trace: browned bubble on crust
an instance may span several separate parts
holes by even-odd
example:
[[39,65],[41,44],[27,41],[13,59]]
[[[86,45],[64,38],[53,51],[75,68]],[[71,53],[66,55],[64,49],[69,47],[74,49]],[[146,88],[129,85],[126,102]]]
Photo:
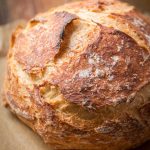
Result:
[[114,0],[108,0],[110,1],[104,0],[100,0],[102,1],[97,0],[91,1],[90,0],[86,2],[87,3],[82,2],[79,4],[80,3],[74,4],[71,5],[74,7],[79,6],[77,7],[85,8],[91,11],[99,12],[104,10],[106,6],[111,5],[114,3]]
[[120,14],[116,14],[114,13],[110,14],[111,17],[115,17],[115,19],[124,24],[128,24],[128,25],[133,31],[134,32],[139,36],[140,40],[144,41],[148,48],[149,50],[150,46],[150,19],[145,17],[146,16],[144,16],[139,12],[135,10],[133,10],[131,11],[121,15]]
[[[24,69],[28,71],[28,72],[32,72],[32,68],[34,70],[40,69],[39,68],[43,69],[49,61],[54,59],[55,55],[59,53],[61,43],[63,40],[63,36],[65,28],[71,21],[77,18],[78,17],[74,15],[64,11],[62,12],[55,12],[55,13],[48,16],[47,20],[41,19],[43,18],[37,19],[36,17],[33,21],[32,19],[30,23],[35,25],[28,29],[30,31],[26,32],[22,32],[19,34],[14,47],[15,51],[15,55],[16,59],[19,63],[23,65]],[[34,24],[38,24],[38,26],[36,25]],[[40,24],[37,23],[39,22]]]
[[150,103],[149,103],[147,104],[146,104],[139,109],[139,111],[141,118],[146,122],[144,123],[150,124]]
[[68,4],[66,5],[68,9],[69,8],[77,8],[75,7],[82,9],[86,9],[90,11],[96,12],[100,12],[106,9],[106,7],[108,7],[112,5],[117,3],[118,2],[120,1],[116,0],[96,0],[92,1],[90,0],[85,1],[87,2],[81,1],[73,3],[70,3],[68,6]]
[[126,102],[128,101],[128,96],[135,93],[147,83],[149,82],[150,78],[150,72],[149,67],[150,63],[149,58],[145,60],[145,56],[149,56],[149,52],[144,48],[140,47],[133,39],[124,33],[115,29],[106,27],[99,25],[99,33],[94,33],[98,35],[97,36],[87,47],[77,60],[72,60],[72,67],[68,68],[64,68],[65,72],[60,73],[61,77],[58,74],[59,81],[55,80],[59,85],[64,96],[67,100],[80,105],[86,107],[90,109],[97,107],[97,108],[107,104],[114,104],[114,105]]
[[[138,120],[127,115],[125,117],[119,120],[115,120],[109,121],[104,122],[101,126],[95,129],[97,133],[98,133],[102,134],[107,135],[107,134],[114,137],[124,137],[126,139],[135,140],[135,137],[136,139],[138,135],[139,137],[139,130],[142,131],[144,127],[143,126]],[[130,134],[132,131],[132,136],[130,136]],[[142,132],[141,133],[142,135]]]
[[5,96],[6,96],[7,102],[7,106],[10,107],[13,112],[19,116],[20,116],[28,120],[34,120],[34,116],[29,112],[29,107],[27,107],[18,103],[14,98],[14,97],[16,97],[11,94],[9,93],[11,92],[7,92]]

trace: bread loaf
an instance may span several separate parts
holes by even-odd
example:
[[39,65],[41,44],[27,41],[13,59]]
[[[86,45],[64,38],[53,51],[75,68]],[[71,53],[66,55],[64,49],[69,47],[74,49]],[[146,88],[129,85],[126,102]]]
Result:
[[87,0],[72,3],[61,6],[44,13],[39,14],[29,21],[25,28],[18,27],[12,36],[8,57],[7,72],[4,91],[5,101],[8,107],[14,113],[24,122],[28,125],[43,138],[45,142],[57,149],[73,149],[124,150],[135,147],[150,139],[150,23],[149,18],[144,17],[141,13],[132,6],[116,0]]

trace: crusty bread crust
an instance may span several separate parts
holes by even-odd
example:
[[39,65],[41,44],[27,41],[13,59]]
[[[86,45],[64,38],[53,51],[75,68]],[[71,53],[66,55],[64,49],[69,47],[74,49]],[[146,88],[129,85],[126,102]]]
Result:
[[11,110],[22,120],[42,137],[46,143],[51,144],[54,148],[65,149],[84,149],[113,150],[124,150],[135,147],[150,139],[150,24],[149,19],[146,18],[132,6],[115,0],[90,0],[80,2],[70,3],[39,15],[29,21],[26,28],[17,28],[12,37],[8,58],[8,67],[4,90],[5,100]]

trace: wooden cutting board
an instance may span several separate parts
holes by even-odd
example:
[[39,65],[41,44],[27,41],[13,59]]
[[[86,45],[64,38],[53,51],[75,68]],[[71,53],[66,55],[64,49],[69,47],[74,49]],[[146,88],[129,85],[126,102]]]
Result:
[[[48,145],[44,144],[44,143],[39,136],[21,122],[18,119],[2,106],[0,106],[0,150],[52,150]],[[13,21],[23,19],[27,20],[29,19],[39,12],[42,12],[47,10],[52,7],[60,5],[71,1],[76,1],[74,0],[0,0],[0,25],[5,25],[5,26],[2,27],[3,36],[7,36],[9,35],[5,35],[5,29],[7,32],[11,32],[14,27],[17,23],[9,24],[11,22],[15,22]],[[150,0],[125,0],[136,5],[142,10],[146,12],[150,11]],[[6,70],[6,59],[3,54],[3,57],[0,57],[0,89],[2,89],[2,86],[4,78],[4,73]],[[145,144],[135,150],[150,150],[150,142],[145,143]],[[8,44],[8,40],[3,40],[7,43],[5,43],[5,48],[3,49],[7,49]],[[0,96],[0,104],[2,99]],[[4,54],[6,54],[5,51]]]

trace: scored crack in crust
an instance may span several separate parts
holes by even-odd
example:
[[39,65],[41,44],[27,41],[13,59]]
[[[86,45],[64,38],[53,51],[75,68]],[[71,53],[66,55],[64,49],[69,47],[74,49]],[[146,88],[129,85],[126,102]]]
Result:
[[7,72],[4,90],[4,99],[6,106],[22,120],[43,138],[45,142],[58,149],[86,149],[111,150],[124,150],[135,147],[150,139],[150,43],[150,19],[145,17],[132,6],[115,0],[89,0],[76,2],[64,5],[38,15],[31,19],[25,28],[18,27],[12,36],[8,57]]

